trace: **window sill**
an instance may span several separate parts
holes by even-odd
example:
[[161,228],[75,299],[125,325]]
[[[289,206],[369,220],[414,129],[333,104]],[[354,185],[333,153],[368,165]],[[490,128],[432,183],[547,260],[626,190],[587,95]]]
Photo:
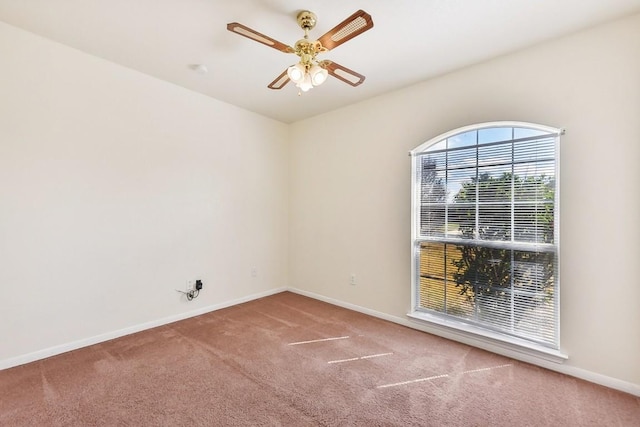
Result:
[[407,314],[409,318],[422,326],[416,328],[450,339],[498,353],[505,354],[517,358],[544,360],[556,363],[561,363],[567,360],[568,356],[560,351],[513,337],[484,329],[458,321],[445,319],[422,312],[412,312]]

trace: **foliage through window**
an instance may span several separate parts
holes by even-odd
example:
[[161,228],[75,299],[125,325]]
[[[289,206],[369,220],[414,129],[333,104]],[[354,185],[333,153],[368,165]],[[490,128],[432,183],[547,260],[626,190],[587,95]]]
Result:
[[558,233],[557,154],[560,130],[543,126],[517,122],[499,122],[466,127],[450,132],[423,144],[412,151],[413,167],[413,276],[414,314],[424,313],[476,326],[557,349],[559,345]]

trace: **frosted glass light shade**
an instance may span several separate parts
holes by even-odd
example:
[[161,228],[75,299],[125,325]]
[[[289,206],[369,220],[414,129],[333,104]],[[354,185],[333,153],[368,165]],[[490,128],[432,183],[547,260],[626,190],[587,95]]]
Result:
[[298,87],[304,92],[306,92],[312,88],[313,86],[310,74],[306,74],[302,82],[298,84]]
[[290,66],[287,70],[287,74],[290,80],[297,84],[302,82],[304,80],[306,71],[305,67],[301,64],[299,63],[292,66]]
[[328,75],[328,71],[316,64],[310,68],[309,72],[313,86],[317,86],[321,84],[326,80]]

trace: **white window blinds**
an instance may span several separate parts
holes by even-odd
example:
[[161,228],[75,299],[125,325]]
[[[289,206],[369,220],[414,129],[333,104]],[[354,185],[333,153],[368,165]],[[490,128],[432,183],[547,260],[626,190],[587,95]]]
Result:
[[414,312],[427,312],[555,348],[559,348],[557,206],[557,153],[559,130],[530,124],[497,123],[468,127],[423,144],[413,151],[413,224]]

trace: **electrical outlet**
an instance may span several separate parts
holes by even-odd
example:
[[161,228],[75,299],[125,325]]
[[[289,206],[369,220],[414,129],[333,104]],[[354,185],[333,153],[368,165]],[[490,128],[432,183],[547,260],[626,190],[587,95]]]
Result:
[[186,292],[188,292],[194,290],[195,290],[195,280],[187,280],[186,283],[186,289],[185,287]]
[[258,271],[256,267],[252,267],[251,270],[251,276],[253,277],[257,277],[258,273]]
[[352,285],[356,285],[356,276],[353,272],[350,276],[350,284]]

